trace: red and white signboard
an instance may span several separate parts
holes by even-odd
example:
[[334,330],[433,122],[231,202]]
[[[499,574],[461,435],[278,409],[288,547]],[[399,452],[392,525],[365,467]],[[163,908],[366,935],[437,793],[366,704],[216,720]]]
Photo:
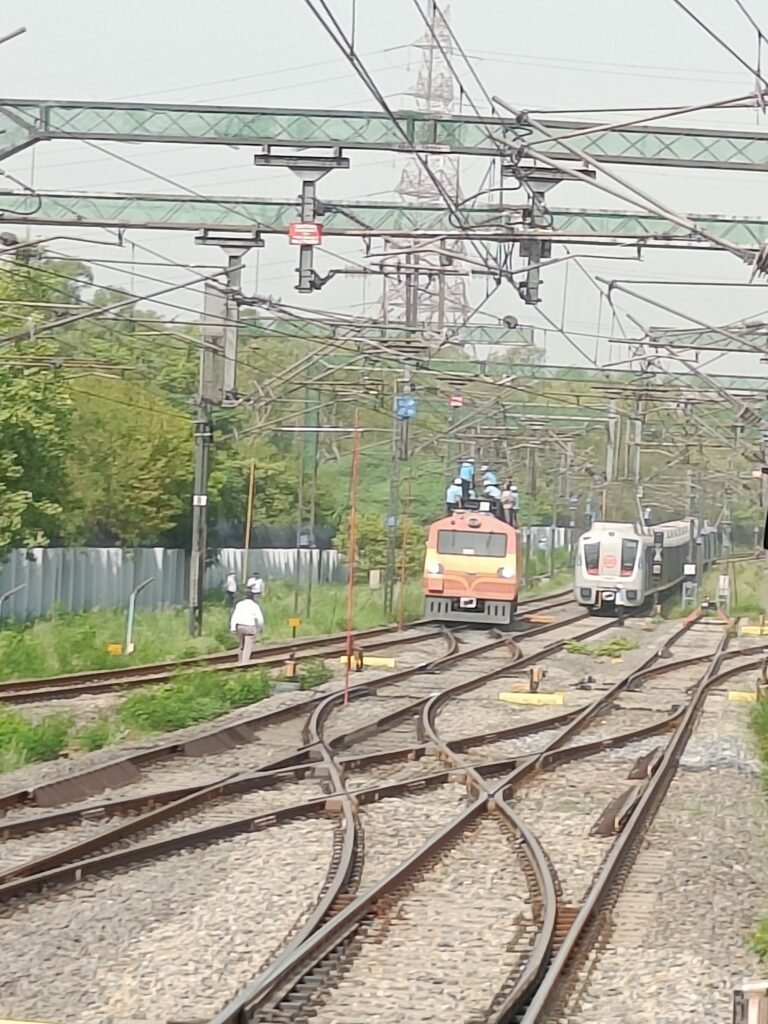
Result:
[[322,241],[322,227],[319,223],[296,223],[289,225],[289,240],[291,244],[300,245],[319,245]]
[[608,569],[612,569],[616,568],[617,562],[617,558],[613,555],[609,554],[604,557],[603,562],[603,568]]
[[452,395],[449,403],[451,408],[459,408],[463,407],[464,401],[464,397],[461,395]]

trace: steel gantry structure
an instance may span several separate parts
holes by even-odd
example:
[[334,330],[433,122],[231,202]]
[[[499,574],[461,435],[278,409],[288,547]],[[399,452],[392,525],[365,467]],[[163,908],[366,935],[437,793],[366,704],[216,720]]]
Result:
[[[669,218],[655,205],[642,212],[548,208],[543,222],[532,207],[490,203],[450,209],[440,205],[323,201],[313,186],[330,169],[350,166],[342,150],[509,159],[512,173],[524,161],[578,163],[572,142],[591,160],[607,164],[760,172],[768,170],[768,133],[708,130],[666,124],[609,126],[580,121],[541,119],[532,126],[524,115],[505,118],[439,114],[429,110],[394,113],[166,104],[100,103],[66,100],[0,99],[0,161],[40,142],[65,141],[215,145],[261,148],[256,164],[289,168],[303,177],[301,202],[253,198],[69,193],[57,191],[0,194],[0,222],[21,224],[130,229],[159,228],[198,232],[198,241],[221,246],[229,259],[225,289],[207,282],[201,346],[201,390],[198,399],[193,566],[201,567],[205,544],[207,453],[211,438],[209,407],[237,398],[234,382],[241,305],[260,305],[241,296],[242,256],[266,234],[286,234],[296,221],[316,220],[328,236],[473,240],[505,243],[538,242],[609,245],[619,242],[653,246],[717,249],[719,242],[753,252],[763,248],[768,237],[768,219],[693,215]],[[514,366],[498,382],[457,359],[454,367],[427,366],[457,387],[517,388],[522,396],[517,414],[508,413],[518,431],[550,423],[555,432],[567,424],[607,431],[609,449],[615,453],[616,435],[623,421],[628,467],[631,453],[637,482],[645,413],[656,401],[667,410],[681,392],[701,399],[725,396],[740,429],[747,400],[762,411],[767,384],[763,378],[679,375],[673,388],[663,384],[671,375],[550,367]],[[380,327],[369,323],[286,322],[277,319],[248,322],[248,329],[284,336],[406,348],[414,337],[430,343],[422,325]],[[457,343],[531,345],[530,330],[516,326],[480,327],[469,322],[456,327]],[[570,405],[555,394],[544,404],[535,391],[561,382],[574,390]],[[610,414],[580,404],[575,392],[589,393],[611,402]],[[202,572],[196,572],[190,588],[190,605],[200,623]],[[321,286],[311,278],[311,257],[302,252],[299,291]],[[695,332],[657,333],[658,343],[683,347]],[[486,271],[503,279],[505,268],[489,261]],[[744,419],[753,430],[762,423],[762,413]],[[225,364],[224,374],[211,365],[211,352]],[[311,149],[333,150],[332,156],[308,156]],[[607,457],[605,480],[610,478],[611,455]],[[451,266],[444,273],[464,272]]]
[[[318,202],[319,220],[327,236],[371,237],[472,238],[505,242],[541,238],[566,244],[614,244],[623,242],[670,247],[714,248],[714,244],[659,216],[612,210],[549,209],[551,228],[533,227],[526,220],[527,207],[512,205],[474,206],[462,210],[463,226],[454,225],[445,206],[333,201]],[[27,224],[134,229],[217,230],[242,235],[288,234],[290,225],[300,220],[300,206],[297,201],[234,197],[198,197],[146,194],[95,194],[43,191],[33,194],[0,190],[0,222]],[[758,248],[768,239],[768,219],[692,214],[686,215],[703,228],[718,234],[723,240]]]
[[[436,153],[449,151],[458,155],[499,156],[500,146],[523,144],[533,157],[537,152],[560,161],[574,161],[573,154],[548,137],[511,118],[436,115],[421,111],[396,112],[393,119],[379,112],[167,104],[148,104],[0,98],[0,159],[45,140],[93,140],[131,142],[153,142],[373,150]],[[565,139],[578,138],[579,146],[594,159],[607,163],[759,171],[768,170],[768,133],[665,126],[612,127],[589,122],[541,119],[542,126]]]

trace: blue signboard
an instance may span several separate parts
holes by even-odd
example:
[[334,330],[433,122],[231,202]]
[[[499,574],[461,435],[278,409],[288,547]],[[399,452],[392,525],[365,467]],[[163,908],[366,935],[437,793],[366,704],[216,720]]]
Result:
[[398,419],[402,420],[406,420],[414,418],[417,410],[416,399],[408,395],[396,396],[395,405],[395,414]]

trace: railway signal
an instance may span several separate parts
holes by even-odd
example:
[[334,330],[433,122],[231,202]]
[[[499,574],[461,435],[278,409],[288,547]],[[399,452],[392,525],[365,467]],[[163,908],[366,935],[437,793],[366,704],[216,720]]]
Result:
[[652,575],[659,577],[662,573],[664,535],[662,531],[654,531],[653,538],[654,549],[652,559]]

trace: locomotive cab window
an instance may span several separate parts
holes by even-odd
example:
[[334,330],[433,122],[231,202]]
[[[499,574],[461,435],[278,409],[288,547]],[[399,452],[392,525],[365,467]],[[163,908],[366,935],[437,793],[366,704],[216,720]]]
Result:
[[437,543],[437,552],[441,554],[487,556],[500,558],[505,556],[507,552],[507,538],[505,534],[442,530],[438,532]]
[[600,546],[599,542],[584,543],[584,558],[586,571],[591,574],[597,574],[598,572]]
[[621,562],[621,576],[631,576],[634,570],[638,552],[639,542],[636,540],[622,540]]

